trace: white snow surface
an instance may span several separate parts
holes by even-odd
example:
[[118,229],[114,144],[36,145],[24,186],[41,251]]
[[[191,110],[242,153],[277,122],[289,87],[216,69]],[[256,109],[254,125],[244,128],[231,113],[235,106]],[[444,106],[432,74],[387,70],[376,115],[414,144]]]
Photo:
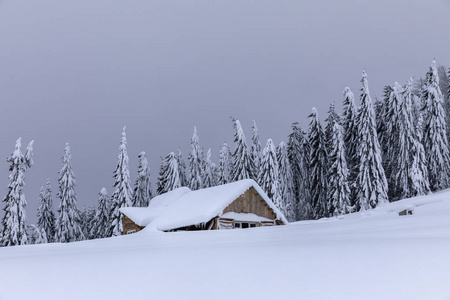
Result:
[[[217,216],[221,216],[224,209],[251,187],[255,188],[265,201],[273,210],[276,214],[278,219],[287,224],[288,222],[282,213],[276,207],[254,180],[246,179],[227,184],[194,191],[190,191],[186,188],[177,189],[152,199],[148,208],[122,208],[121,211],[137,224],[141,226],[146,226],[147,230],[155,229],[164,231],[207,222]],[[156,204],[152,203],[156,200]]]
[[[42,299],[51,300],[68,299],[193,299],[198,300],[209,299],[360,299],[371,300],[450,299],[450,189],[432,195],[403,200],[377,209],[346,215],[342,217],[292,223],[288,225],[237,230],[182,232],[164,232],[153,230],[144,230],[136,234],[91,241],[76,242],[67,244],[44,244],[0,248],[0,300]],[[406,208],[414,208],[414,215],[399,217],[398,212]]]
[[232,212],[228,212],[224,214],[223,213],[221,217],[224,218],[232,219],[238,221],[258,222],[267,221],[273,221],[273,220],[259,216],[255,214],[251,213],[240,213]]

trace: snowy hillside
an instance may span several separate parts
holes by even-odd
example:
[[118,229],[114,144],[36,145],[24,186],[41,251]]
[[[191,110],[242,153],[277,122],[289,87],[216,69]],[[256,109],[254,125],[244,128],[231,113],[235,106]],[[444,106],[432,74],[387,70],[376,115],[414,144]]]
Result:
[[[220,231],[164,233],[146,229],[137,234],[101,240],[80,242],[68,244],[50,244],[0,248],[0,299],[173,299],[450,299],[450,189],[428,196],[403,200],[378,209],[331,219],[295,223],[278,227]],[[414,208],[414,216],[398,216],[398,212],[405,208]]]

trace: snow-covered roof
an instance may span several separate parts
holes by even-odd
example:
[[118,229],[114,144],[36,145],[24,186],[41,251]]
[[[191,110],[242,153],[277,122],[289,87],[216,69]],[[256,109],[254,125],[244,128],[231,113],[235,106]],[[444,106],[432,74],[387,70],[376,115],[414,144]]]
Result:
[[285,217],[277,208],[255,181],[250,179],[247,179],[231,183],[195,191],[190,191],[187,187],[180,188],[154,198],[150,202],[149,207],[143,208],[134,208],[130,207],[119,210],[138,225],[165,231],[173,229],[207,222],[217,216],[221,216],[224,209],[251,187],[255,189],[274,212],[279,220],[284,223],[288,223]]

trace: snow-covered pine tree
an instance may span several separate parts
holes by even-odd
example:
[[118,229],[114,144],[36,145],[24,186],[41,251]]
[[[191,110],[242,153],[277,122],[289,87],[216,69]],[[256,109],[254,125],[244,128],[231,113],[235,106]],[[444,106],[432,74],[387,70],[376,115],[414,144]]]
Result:
[[410,176],[412,179],[411,193],[411,197],[416,196],[428,194],[430,191],[427,162],[424,148],[422,143],[423,137],[423,119],[421,115],[420,115],[415,128],[415,137],[414,146],[411,154],[413,158],[412,165],[410,171],[411,172]]
[[239,120],[232,118],[233,125],[235,130],[234,137],[234,141],[236,145],[235,153],[234,151],[233,156],[233,163],[231,180],[232,182],[237,181],[244,179],[257,179],[254,173],[255,168],[248,149],[245,136]]
[[179,170],[179,175],[181,186],[188,186],[189,184],[189,182],[186,173],[186,165],[184,160],[182,156],[182,152],[180,147],[178,150],[177,158]]
[[138,176],[135,183],[135,187],[133,193],[133,207],[147,207],[151,198],[152,198],[152,193],[150,177],[150,170],[146,156],[146,152],[141,152],[138,156],[139,161],[138,172]]
[[308,136],[308,140],[311,148],[310,151],[310,173],[311,195],[313,214],[314,218],[317,219],[324,217],[328,217],[330,208],[328,207],[327,196],[327,157],[325,137],[322,127],[319,120],[317,109],[314,107],[311,114],[309,116],[310,120]]
[[191,141],[191,150],[188,157],[190,171],[189,188],[192,190],[197,190],[203,188],[203,183],[202,179],[203,175],[203,168],[204,164],[203,151],[199,143],[199,138],[197,134],[197,130],[195,126],[193,134]]
[[2,223],[3,227],[0,245],[6,246],[23,245],[27,244],[26,223],[26,214],[25,207],[27,203],[23,191],[25,183],[25,171],[33,165],[33,140],[28,145],[25,156],[21,151],[21,137],[16,142],[16,143],[14,152],[7,158],[7,162],[11,164],[9,168],[10,173],[9,178],[10,182],[8,186],[8,192],[6,196],[3,200],[6,204],[4,209],[5,213]]
[[415,196],[427,194],[429,192],[428,173],[426,168],[424,151],[421,143],[422,133],[422,128],[415,129],[414,124],[414,119],[412,105],[412,87],[413,79],[411,78],[405,86],[401,95],[403,100],[400,106],[399,131],[397,144],[399,149],[393,154],[396,159],[392,160],[393,164],[391,177],[392,183],[392,187],[396,192],[396,197],[393,199],[402,199]]
[[335,216],[350,213],[352,209],[350,202],[350,189],[348,183],[348,176],[349,172],[347,166],[345,155],[345,148],[342,131],[343,131],[342,127],[337,123],[335,123],[333,129],[333,134],[331,138],[331,145],[328,157],[329,162],[328,177],[328,185],[327,196],[330,206],[333,210],[329,214]]
[[226,142],[225,144],[225,141],[221,148],[219,156],[218,177],[218,183],[219,185],[226,184],[230,182],[231,182],[231,159],[232,157],[231,152]]
[[450,139],[450,96],[449,98],[450,92],[450,79],[448,75],[447,74],[447,69],[444,65],[439,65],[437,68],[439,79],[439,86],[442,93],[443,99],[443,105],[446,117],[446,125],[447,141],[449,141]]
[[55,234],[55,216],[53,211],[52,196],[52,192],[50,182],[48,178],[47,180],[46,187],[42,186],[40,191],[39,200],[39,205],[37,217],[38,217],[37,225],[40,230],[44,230],[48,242],[53,242]]
[[261,155],[262,151],[262,147],[259,138],[259,131],[255,121],[253,119],[252,130],[252,143],[250,151],[250,155],[253,162],[255,168],[253,173],[256,174],[254,175],[259,174]]
[[284,212],[285,210],[284,204],[281,200],[279,188],[278,167],[278,162],[276,154],[276,150],[272,140],[268,138],[266,145],[263,150],[262,154],[261,159],[260,171],[258,177],[258,182],[260,186],[277,207],[280,211]]
[[206,188],[212,187],[217,185],[217,180],[215,172],[215,167],[212,162],[211,159],[211,150],[210,148],[207,152],[204,169],[202,173],[203,173],[203,177],[202,181],[203,183],[203,187]]
[[443,97],[439,85],[439,78],[435,60],[433,60],[426,78],[424,89],[422,94],[422,98],[424,117],[424,132],[423,143],[425,150],[429,175],[429,180],[432,191],[448,188],[450,185],[450,160],[446,130],[446,123],[445,112],[443,106]]
[[305,138],[305,134],[298,125],[296,122],[292,124],[292,131],[289,135],[288,146],[288,153],[289,161],[291,166],[293,186],[296,205],[295,209],[296,211],[296,220],[304,220],[313,218],[312,211],[310,193],[309,159],[310,148],[307,139]]
[[334,124],[338,123],[339,125],[340,123],[340,117],[338,113],[336,113],[335,108],[335,103],[333,102],[329,105],[328,115],[325,121],[326,122],[325,133],[325,137],[327,149],[328,152],[331,149],[332,145],[332,140]]
[[278,175],[279,183],[279,190],[280,198],[282,202],[282,207],[284,207],[284,211],[282,211],[286,217],[290,221],[295,221],[296,213],[295,209],[296,205],[292,177],[293,179],[291,166],[289,162],[287,147],[285,143],[281,142],[277,148],[277,154],[279,177]]
[[356,122],[357,114],[358,114],[354,99],[354,95],[348,86],[343,90],[343,113],[341,119],[341,124],[343,128],[344,139],[344,143],[346,151],[346,155],[347,165],[349,172],[348,180],[351,191],[350,201],[352,206],[354,206],[356,201],[356,179],[358,171],[358,167],[359,163],[357,158],[358,136],[358,131]]
[[375,119],[367,79],[367,75],[364,70],[362,76],[361,101],[361,105],[358,111],[357,121],[358,135],[358,152],[359,170],[356,181],[356,187],[358,192],[356,206],[358,210],[366,210],[381,205],[388,202],[387,191],[387,183],[383,167],[379,142],[377,137]]
[[107,236],[110,227],[109,216],[110,209],[110,205],[107,193],[107,190],[103,187],[99,193],[98,206],[94,219],[95,221],[92,228],[90,232],[92,238],[96,239],[108,237]]
[[71,160],[72,158],[69,144],[66,142],[63,159],[62,157],[63,166],[60,172],[58,181],[59,185],[59,191],[57,197],[61,200],[58,211],[59,214],[56,220],[56,229],[55,242],[67,242],[80,241],[85,239],[79,220],[80,218],[76,202],[77,202],[75,190],[76,181],[74,173],[72,169]]
[[127,142],[125,130],[124,126],[120,147],[119,145],[118,162],[116,168],[113,174],[115,191],[113,193],[111,197],[111,210],[110,215],[111,227],[109,233],[110,236],[115,236],[122,235],[123,231],[122,216],[119,209],[123,207],[128,207],[132,206],[132,198],[133,190],[131,186],[130,176],[128,162],[129,164],[129,158],[127,152]]
[[[400,134],[403,129],[401,128],[403,124],[401,118],[401,108],[403,93],[403,88],[396,82],[391,87],[385,88],[386,94],[385,108],[384,112],[385,130],[382,136],[381,141],[382,159],[384,169],[388,184],[388,195],[390,200],[398,200],[402,191],[398,191],[398,186],[394,172],[398,172],[400,170],[393,170],[396,164],[400,161],[399,158],[401,147],[400,143],[406,140],[400,140],[406,137],[400,137]],[[403,152],[406,149],[402,149]]]
[[181,184],[179,176],[179,170],[177,156],[172,151],[162,160],[157,183],[157,194],[160,195],[175,189],[181,187]]

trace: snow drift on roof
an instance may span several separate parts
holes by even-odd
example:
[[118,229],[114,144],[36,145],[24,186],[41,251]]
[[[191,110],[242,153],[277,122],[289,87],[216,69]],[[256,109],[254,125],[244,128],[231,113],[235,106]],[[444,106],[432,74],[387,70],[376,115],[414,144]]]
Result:
[[[274,212],[279,220],[286,224],[288,222],[282,213],[276,207],[254,180],[247,179],[240,181],[195,191],[191,191],[186,188],[182,188],[186,192],[178,193],[178,189],[152,199],[148,208],[124,208],[120,210],[138,225],[160,230],[164,231],[187,226],[199,224],[207,222],[216,216],[220,216],[225,208],[251,187],[255,189]],[[156,200],[159,205],[155,206],[151,203]],[[158,208],[155,210],[151,208]],[[163,198],[159,197],[166,196]]]

